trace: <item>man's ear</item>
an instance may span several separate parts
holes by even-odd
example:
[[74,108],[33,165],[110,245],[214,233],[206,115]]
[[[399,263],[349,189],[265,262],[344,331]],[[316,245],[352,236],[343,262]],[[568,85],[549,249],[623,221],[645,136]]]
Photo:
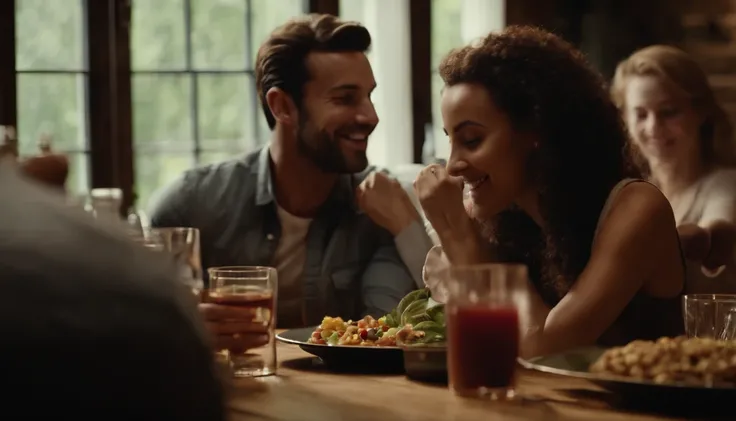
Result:
[[273,87],[268,90],[266,94],[266,101],[271,112],[277,122],[278,123],[285,126],[294,126],[298,121],[298,110],[292,98],[286,92],[279,88]]

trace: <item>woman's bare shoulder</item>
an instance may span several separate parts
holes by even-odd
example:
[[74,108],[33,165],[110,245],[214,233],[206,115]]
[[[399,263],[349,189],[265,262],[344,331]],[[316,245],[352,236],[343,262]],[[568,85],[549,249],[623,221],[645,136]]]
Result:
[[643,225],[652,226],[657,226],[675,231],[675,222],[673,210],[668,200],[658,188],[649,182],[642,181],[630,183],[617,192],[610,205],[608,214],[601,223],[601,227],[614,226],[618,232],[624,227],[634,227]]
[[[645,276],[644,288],[659,296],[670,296],[680,292],[684,278],[684,270],[680,252],[680,247],[674,214],[669,202],[657,187],[647,182],[635,182],[624,187],[613,200],[610,211],[602,225],[593,252],[606,254],[627,249],[640,251],[629,255],[634,260],[626,263],[634,270],[639,270],[649,275]],[[682,282],[672,282],[680,278]]]

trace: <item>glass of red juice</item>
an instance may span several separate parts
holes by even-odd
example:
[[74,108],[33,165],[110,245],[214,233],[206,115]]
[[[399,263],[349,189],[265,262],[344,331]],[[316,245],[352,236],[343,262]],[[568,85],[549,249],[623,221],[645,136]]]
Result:
[[450,266],[444,277],[448,292],[446,308],[448,351],[448,371],[450,387],[456,395],[501,400],[508,400],[514,397],[515,376],[520,336],[518,309],[527,294],[528,278],[526,266],[513,264],[482,264],[484,265]]
[[225,306],[227,315],[217,321],[220,323],[218,335],[226,336],[217,342],[228,348],[216,351],[223,353],[234,377],[256,377],[276,374],[277,364],[274,332],[275,324],[277,281],[277,273],[275,268],[258,266],[213,267],[208,269],[210,287],[205,301]]

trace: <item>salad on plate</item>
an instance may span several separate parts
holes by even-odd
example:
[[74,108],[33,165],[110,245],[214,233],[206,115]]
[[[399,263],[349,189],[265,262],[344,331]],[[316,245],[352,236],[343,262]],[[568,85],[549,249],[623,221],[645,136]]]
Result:
[[356,321],[350,320],[346,321],[339,317],[326,316],[318,327],[313,332],[307,343],[320,345],[337,346],[392,347],[403,345],[408,346],[419,346],[440,343],[445,341],[445,324],[444,305],[432,300],[430,289],[421,289],[412,292],[405,296],[394,310],[378,319],[368,316]]

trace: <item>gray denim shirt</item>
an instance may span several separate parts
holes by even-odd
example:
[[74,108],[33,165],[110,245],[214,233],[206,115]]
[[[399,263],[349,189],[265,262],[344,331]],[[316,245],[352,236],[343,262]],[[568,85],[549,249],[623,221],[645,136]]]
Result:
[[[307,237],[306,260],[302,277],[303,295],[307,325],[319,324],[325,315],[356,319],[368,314],[377,317],[391,311],[406,294],[416,288],[417,284],[399,256],[392,235],[374,223],[358,209],[354,197],[354,190],[367,174],[367,170],[362,173],[342,175],[333,191],[312,222]],[[281,235],[271,174],[269,147],[265,147],[242,158],[190,170],[161,193],[149,214],[154,227],[188,226],[200,229],[203,268],[232,265],[271,265]]]

